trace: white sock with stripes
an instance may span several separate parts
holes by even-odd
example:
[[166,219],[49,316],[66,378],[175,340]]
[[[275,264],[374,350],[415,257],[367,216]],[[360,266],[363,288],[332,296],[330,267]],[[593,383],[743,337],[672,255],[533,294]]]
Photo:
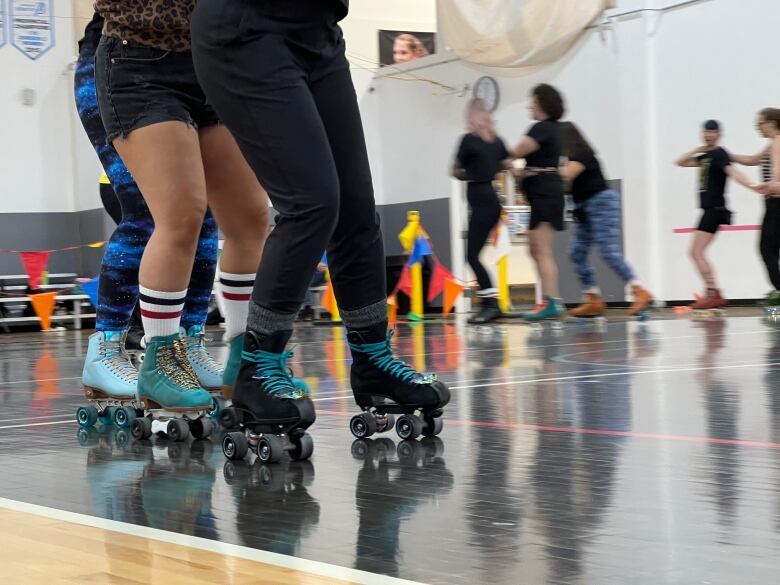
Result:
[[220,289],[224,307],[225,326],[226,330],[225,335],[226,340],[232,339],[244,332],[246,328],[249,303],[255,280],[255,274],[236,274],[220,272]]
[[184,306],[187,290],[176,292],[167,292],[157,291],[140,286],[140,310],[147,344],[153,337],[162,337],[177,334],[179,330],[181,315]]

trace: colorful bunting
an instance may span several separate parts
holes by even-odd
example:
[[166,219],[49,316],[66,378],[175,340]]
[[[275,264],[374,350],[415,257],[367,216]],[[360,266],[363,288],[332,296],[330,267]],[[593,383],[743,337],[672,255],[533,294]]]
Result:
[[453,275],[439,262],[436,262],[432,273],[429,282],[427,299],[430,304],[444,289],[445,281],[448,279],[454,279]]
[[33,308],[40,321],[41,329],[45,331],[50,329],[51,321],[51,317],[53,313],[56,301],[57,292],[45,292],[47,293],[34,294],[29,297]]
[[395,295],[390,295],[387,300],[388,310],[388,322],[391,326],[397,322],[397,308],[398,310],[397,301]]
[[39,288],[42,275],[47,265],[49,253],[48,251],[29,251],[20,253],[21,259],[28,278],[29,288],[35,290]]
[[401,291],[409,297],[411,297],[412,289],[412,284],[410,271],[408,263],[403,268],[398,282],[395,289]]
[[335,297],[334,290],[333,292],[332,282],[328,279],[326,284],[326,288],[322,295],[322,299],[321,303],[323,308],[327,311],[332,314],[334,313],[334,307],[336,306]]
[[424,236],[418,236],[415,241],[414,246],[409,261],[410,266],[421,262],[424,256],[433,254],[429,241]]
[[454,280],[449,279],[445,281],[444,288],[444,299],[442,312],[443,316],[449,314],[452,310],[458,298],[465,288]]
[[99,277],[94,278],[81,283],[80,287],[84,293],[90,298],[90,301],[94,307],[98,307],[98,299]]

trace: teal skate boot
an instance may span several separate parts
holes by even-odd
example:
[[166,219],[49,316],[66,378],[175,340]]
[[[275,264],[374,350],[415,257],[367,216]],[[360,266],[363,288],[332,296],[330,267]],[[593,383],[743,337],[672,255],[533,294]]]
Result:
[[104,424],[115,424],[122,429],[128,427],[137,414],[137,387],[138,373],[131,363],[123,348],[126,331],[98,331],[90,336],[87,353],[82,375],[85,396],[91,405],[78,407],[76,415],[77,421],[82,428],[93,427],[99,420]]
[[165,435],[173,441],[184,441],[190,434],[196,439],[208,437],[215,427],[207,414],[214,408],[211,394],[200,385],[195,372],[188,359],[187,342],[176,334],[168,336],[152,338],[147,344],[145,356],[139,373],[138,388],[139,403],[148,415],[134,421],[130,431],[135,439],[148,439],[152,434]]
[[223,393],[224,367],[212,357],[205,348],[205,331],[203,327],[195,325],[186,330],[180,327],[180,336],[185,342],[187,350],[187,358],[195,373],[200,386],[208,391],[212,396],[213,409],[211,413],[212,418],[216,418],[221,410],[229,404],[229,397]]
[[524,319],[531,323],[538,324],[546,320],[552,321],[554,328],[561,328],[561,321],[565,318],[566,312],[565,306],[562,299],[556,298],[546,295],[543,302],[532,310],[523,315]]
[[241,333],[229,341],[228,346],[228,356],[223,375],[222,382],[222,395],[227,399],[232,398],[234,386],[240,369],[245,333]]

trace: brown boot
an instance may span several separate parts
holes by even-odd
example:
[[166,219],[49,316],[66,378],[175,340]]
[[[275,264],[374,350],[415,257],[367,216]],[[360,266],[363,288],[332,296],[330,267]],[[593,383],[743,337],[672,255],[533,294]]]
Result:
[[651,293],[639,285],[634,285],[632,288],[633,302],[629,309],[628,314],[631,316],[636,316],[649,307],[654,298]]
[[572,317],[592,317],[603,316],[606,310],[606,306],[600,295],[593,293],[586,293],[584,303],[570,311],[569,314]]

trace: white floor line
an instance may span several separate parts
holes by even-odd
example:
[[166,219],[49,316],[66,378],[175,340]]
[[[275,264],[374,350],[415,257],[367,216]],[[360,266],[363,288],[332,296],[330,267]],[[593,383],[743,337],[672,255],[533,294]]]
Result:
[[208,552],[225,555],[293,570],[364,585],[424,585],[417,582],[375,574],[368,572],[251,548],[187,535],[70,512],[8,499],[0,497],[0,507],[16,511],[95,528],[192,548]]
[[10,425],[0,426],[0,430],[32,427],[41,426],[45,426],[61,424],[75,424],[75,412],[72,417],[67,420],[58,421],[54,421],[35,423],[22,424],[14,425]]
[[72,419],[74,418],[74,414],[71,412],[68,413],[47,415],[45,416],[32,416],[16,418],[6,419],[0,419],[0,424],[3,423],[23,421],[33,420],[48,419],[52,419],[63,418],[68,417]]
[[0,382],[0,386],[16,384],[20,384],[27,383],[27,384],[44,382],[55,381],[60,381],[79,380],[83,377],[78,376],[76,377],[53,378],[47,379],[36,379],[28,380],[10,381]]
[[573,380],[649,374],[662,374],[669,373],[735,369],[746,368],[754,368],[772,366],[780,366],[780,362],[759,362],[761,363],[727,365],[704,367],[676,368],[640,370],[632,370],[620,372],[614,372],[595,374],[565,376],[489,383],[453,386],[449,386],[451,390],[457,390],[501,386],[534,384],[535,383]]

